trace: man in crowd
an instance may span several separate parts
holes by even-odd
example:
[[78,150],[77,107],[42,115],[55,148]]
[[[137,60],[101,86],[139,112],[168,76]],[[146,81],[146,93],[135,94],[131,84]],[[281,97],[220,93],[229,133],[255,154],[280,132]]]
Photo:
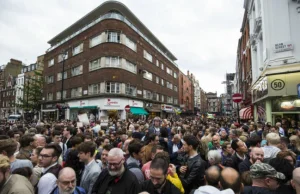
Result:
[[250,175],[252,179],[252,186],[246,186],[243,193],[245,194],[260,193],[269,194],[276,190],[279,186],[279,180],[283,180],[285,179],[285,175],[281,173],[276,171],[273,167],[268,164],[264,163],[256,163],[251,166],[250,171]]
[[89,141],[87,142],[83,142],[77,147],[78,153],[79,161],[84,163],[85,165],[84,171],[83,172],[81,178],[80,186],[86,190],[87,194],[91,194],[93,186],[95,182],[101,171],[100,166],[95,162],[94,158],[94,154],[96,149],[96,144],[93,142]]
[[36,134],[37,142],[37,146],[40,147],[45,147],[46,143],[46,136],[45,136],[41,134]]
[[49,194],[56,186],[56,182],[59,172],[62,168],[58,163],[59,156],[60,156],[62,152],[61,148],[58,144],[52,143],[45,146],[40,153],[39,158],[39,165],[43,168],[41,176],[37,186],[38,192],[38,193],[42,193]]
[[11,175],[10,170],[10,163],[9,158],[1,154],[0,155],[0,193],[3,194],[21,194],[19,193],[26,194],[34,194],[34,190],[32,185],[31,184],[28,179],[23,176],[15,174]]
[[199,143],[196,137],[191,135],[184,136],[183,147],[187,155],[186,161],[185,162],[186,164],[181,166],[179,169],[180,175],[180,179],[184,188],[185,192],[188,193],[193,189],[197,189],[198,187],[203,185],[205,184],[204,177],[206,163],[205,162],[200,156],[197,152],[197,150]]
[[159,117],[155,117],[153,120],[153,125],[149,128],[148,132],[149,134],[153,134],[153,133],[157,135],[160,135],[161,123],[161,119]]
[[171,163],[177,165],[177,161],[178,153],[180,153],[184,150],[180,149],[182,148],[182,144],[181,139],[179,134],[175,134],[171,141],[169,141],[168,146],[168,150],[170,157],[170,159]]
[[228,189],[232,189],[235,194],[239,194],[243,191],[244,187],[244,186],[241,180],[240,175],[235,169],[228,167],[224,169],[223,169],[221,173],[219,184],[219,186],[221,190]]
[[221,153],[222,149],[221,144],[222,144],[224,143],[220,141],[220,136],[218,135],[214,135],[212,138],[212,140],[209,145],[209,150],[219,150]]
[[205,179],[206,185],[215,186],[213,187],[219,188],[220,171],[220,169],[216,166],[212,166],[208,168],[205,172]]
[[167,181],[167,176],[168,172],[169,164],[167,161],[162,158],[157,157],[152,160],[150,167],[150,180],[148,180],[142,183],[141,189],[142,191],[146,191],[152,194],[159,193],[161,193],[180,194],[180,193],[179,189],[172,184],[168,179]]
[[264,162],[268,163],[269,161],[277,156],[277,154],[280,150],[277,146],[281,143],[280,136],[278,134],[274,133],[270,133],[266,135],[267,145],[262,148],[264,152]]
[[164,151],[162,146],[158,145],[154,145],[156,146],[153,146],[151,152],[152,156],[151,157],[151,161],[148,162],[143,165],[142,170],[143,173],[146,180],[150,179],[150,168],[151,162],[154,158],[157,153],[162,152]]
[[66,167],[59,172],[58,178],[56,182],[57,183],[57,187],[53,190],[52,194],[86,194],[85,190],[81,187],[76,186],[76,176],[75,172],[72,168]]
[[30,160],[30,156],[34,148],[35,149],[37,146],[37,138],[33,135],[35,134],[24,134],[20,139],[20,149],[18,155],[17,154],[16,158],[21,159],[25,159]]
[[119,148],[114,148],[109,151],[107,159],[107,169],[103,170],[96,181],[92,190],[92,194],[100,194],[104,193],[117,194],[123,193],[121,194],[136,194],[140,192],[140,186],[136,177],[132,172],[125,168],[124,163],[125,163],[125,159],[123,153],[123,151]]
[[102,150],[101,157],[102,167],[101,167],[102,169],[100,170],[103,170],[107,168],[107,157],[109,152],[113,147],[113,146],[109,144],[110,145],[104,145]]
[[239,166],[239,172],[242,173],[246,171],[248,171],[250,170],[250,166],[257,162],[263,162],[264,158],[264,153],[262,149],[263,148],[255,147],[253,148],[252,149],[250,153],[250,159],[247,158],[240,163]]
[[247,147],[244,142],[238,139],[236,139],[232,141],[231,146],[234,151],[235,149],[235,153],[229,158],[225,161],[225,166],[231,167],[238,171],[239,164],[243,161],[248,158],[248,154],[247,156],[248,151]]

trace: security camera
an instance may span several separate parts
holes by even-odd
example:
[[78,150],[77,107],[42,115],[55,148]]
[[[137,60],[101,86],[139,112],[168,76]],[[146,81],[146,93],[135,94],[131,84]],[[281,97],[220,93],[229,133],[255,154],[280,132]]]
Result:
[[263,67],[260,67],[259,70],[262,71],[263,71]]

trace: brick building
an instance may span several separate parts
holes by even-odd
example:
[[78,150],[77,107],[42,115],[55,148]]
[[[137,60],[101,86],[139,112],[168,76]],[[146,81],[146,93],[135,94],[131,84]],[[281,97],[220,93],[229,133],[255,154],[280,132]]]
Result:
[[[43,112],[57,112],[56,106],[60,103],[66,104],[71,108],[64,110],[65,118],[73,120],[77,118],[77,114],[81,112],[92,114],[97,118],[103,116],[108,116],[112,118],[126,119],[125,105],[129,105],[132,114],[145,114],[145,108],[151,116],[157,116],[167,117],[174,114],[174,107],[179,107],[178,100],[178,67],[175,63],[176,58],[148,29],[124,4],[114,1],[109,1],[102,4],[53,38],[48,42],[51,46],[47,51],[45,55],[45,61],[44,74],[46,82],[44,88],[44,93]],[[63,99],[61,99],[61,93],[63,93]]]
[[18,113],[16,112],[15,101],[15,84],[18,73],[19,75],[23,66],[21,61],[13,59],[9,59],[11,60],[7,64],[0,67],[0,109],[1,109],[0,113],[0,117],[1,119],[6,118],[11,114]]
[[189,71],[188,71],[186,76],[183,72],[179,71],[179,93],[179,100],[180,106],[182,110],[182,114],[193,114],[194,110],[194,89],[192,79],[191,81]]

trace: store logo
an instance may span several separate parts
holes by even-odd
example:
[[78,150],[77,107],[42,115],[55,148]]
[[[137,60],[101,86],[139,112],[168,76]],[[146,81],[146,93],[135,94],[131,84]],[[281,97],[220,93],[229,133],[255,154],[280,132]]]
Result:
[[285,82],[284,81],[280,79],[275,79],[277,80],[273,80],[271,83],[271,88],[274,90],[282,90],[285,86]]
[[112,101],[111,99],[107,99],[107,105],[117,105],[119,103],[116,101]]

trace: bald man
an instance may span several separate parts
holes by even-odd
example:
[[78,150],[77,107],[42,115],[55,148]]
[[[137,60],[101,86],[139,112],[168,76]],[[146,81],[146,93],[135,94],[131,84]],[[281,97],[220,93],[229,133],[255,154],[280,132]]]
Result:
[[207,185],[213,186],[217,188],[219,188],[219,185],[218,185],[220,177],[220,172],[219,168],[215,166],[212,166],[210,167],[206,170],[204,178],[205,178],[206,184]]
[[83,188],[79,187],[76,186],[76,176],[75,172],[72,168],[66,167],[67,168],[63,168],[59,173],[58,178],[56,182],[57,183],[57,187],[52,191],[52,194],[86,194],[85,190]]
[[291,183],[293,187],[296,191],[297,194],[300,194],[300,167],[296,168],[295,168],[293,172],[293,180],[292,178]]
[[221,190],[228,189],[228,188],[232,189],[235,194],[239,194],[240,193],[243,191],[243,185],[241,181],[240,175],[239,174],[235,169],[228,167],[224,169],[223,169],[220,176],[219,186]]
[[264,152],[262,148],[258,147],[254,147],[254,149],[253,147],[250,153],[250,159],[246,159],[239,164],[239,171],[241,174],[246,171],[250,171],[250,167],[251,165],[256,163],[259,162],[263,162],[264,158]]

